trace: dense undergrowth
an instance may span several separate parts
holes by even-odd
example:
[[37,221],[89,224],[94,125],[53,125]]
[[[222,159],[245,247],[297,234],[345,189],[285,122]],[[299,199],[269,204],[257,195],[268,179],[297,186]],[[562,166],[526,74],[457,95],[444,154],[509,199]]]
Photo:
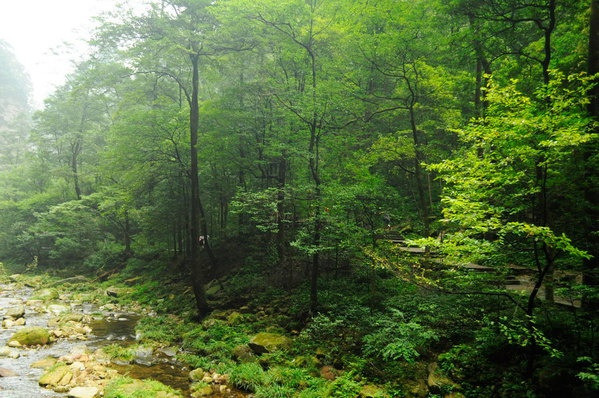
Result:
[[[543,307],[536,322],[540,332],[533,376],[526,379],[526,351],[517,326],[523,321],[516,316],[510,303],[499,297],[467,295],[452,296],[421,288],[395,277],[387,271],[356,267],[349,278],[339,279],[332,274],[320,280],[320,312],[311,317],[309,313],[309,287],[301,284],[291,291],[273,287],[258,264],[247,264],[206,287],[214,311],[202,321],[196,320],[193,298],[186,280],[175,274],[167,261],[131,259],[121,271],[110,275],[104,280],[89,278],[85,281],[64,279],[62,275],[25,275],[26,283],[43,288],[37,294],[55,299],[66,290],[77,300],[147,312],[136,327],[138,342],[131,347],[109,346],[104,350],[113,358],[130,360],[137,345],[178,348],[177,360],[191,369],[199,368],[229,375],[231,384],[241,390],[253,393],[255,398],[298,397],[458,397],[463,395],[468,397],[591,396],[597,386],[594,366],[579,353],[593,349],[595,327],[592,318],[586,319],[584,312],[573,308]],[[292,337],[291,346],[257,356],[248,346],[250,339],[261,331]],[[5,276],[18,271],[17,267],[6,267]]]

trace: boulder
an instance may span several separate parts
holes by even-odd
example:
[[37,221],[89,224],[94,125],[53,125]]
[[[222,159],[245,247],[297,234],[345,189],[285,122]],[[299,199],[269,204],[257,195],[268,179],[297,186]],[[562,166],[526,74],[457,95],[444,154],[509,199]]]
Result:
[[15,319],[21,318],[24,316],[25,312],[25,308],[22,304],[18,306],[12,307],[7,309],[4,316],[4,319],[10,318]]
[[0,350],[0,357],[4,357],[14,359],[16,359],[20,357],[20,353],[16,350],[12,348],[8,347],[1,347]]
[[193,369],[193,370],[189,372],[189,380],[193,382],[196,382],[201,381],[204,376],[204,370],[200,368],[196,368],[198,369]]
[[451,392],[451,393],[444,395],[444,397],[442,398],[466,398],[465,395],[459,392]]
[[68,393],[68,397],[73,398],[94,398],[99,396],[99,389],[96,387],[76,387],[71,389]]
[[154,351],[152,347],[139,346],[135,349],[133,361],[138,364],[146,366],[150,366],[154,363],[154,359],[152,356]]
[[194,388],[192,385],[193,392],[191,396],[194,398],[210,396],[214,393],[213,388],[209,385],[201,384]]
[[110,286],[105,290],[105,294],[110,297],[117,297],[121,294],[121,290],[118,288],[113,286]]
[[227,323],[230,325],[235,325],[240,324],[244,317],[240,312],[234,311],[229,314],[226,319],[227,319]]
[[9,343],[16,342],[23,346],[40,345],[44,345],[50,343],[50,335],[49,331],[43,328],[39,327],[28,327],[22,329],[18,331],[10,338]]
[[50,314],[51,313],[56,316],[66,313],[70,311],[69,307],[63,305],[57,304],[50,304],[52,305],[48,305],[47,310]]
[[62,364],[61,365],[51,368],[45,373],[42,376],[39,380],[39,385],[45,387],[54,388],[60,386],[65,386],[69,384],[73,377],[73,374],[71,370],[68,365]]
[[57,361],[57,359],[52,357],[47,357],[45,358],[37,361],[31,364],[31,368],[44,369],[44,370],[49,368],[55,365]]
[[278,334],[274,333],[262,332],[254,336],[249,342],[249,346],[255,353],[260,354],[267,353],[283,349],[290,347],[292,340],[288,337]]
[[365,385],[360,389],[359,396],[361,398],[388,398],[389,396],[382,388],[375,385]]
[[330,366],[327,365],[322,367],[319,372],[320,373],[320,377],[324,378],[326,380],[330,380],[330,381],[334,380],[338,377],[340,372],[336,369],[334,367]]
[[235,347],[234,347],[232,351],[233,356],[238,362],[243,363],[250,362],[254,360],[255,358],[254,352],[252,350],[248,345],[239,345]]
[[19,375],[15,372],[9,369],[0,367],[0,377],[14,377]]
[[43,301],[48,301],[58,299],[59,295],[58,291],[56,289],[46,288],[38,291],[34,296],[36,298]]

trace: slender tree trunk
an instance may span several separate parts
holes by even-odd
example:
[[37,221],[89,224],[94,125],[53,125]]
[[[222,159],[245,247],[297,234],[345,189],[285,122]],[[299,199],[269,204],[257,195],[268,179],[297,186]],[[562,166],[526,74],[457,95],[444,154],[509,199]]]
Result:
[[283,278],[284,282],[283,287],[291,287],[293,282],[293,275],[291,263],[287,260],[287,251],[285,213],[285,191],[287,168],[287,162],[285,152],[280,156],[278,168],[278,180],[277,203],[277,242],[278,264],[278,268],[285,274]]
[[190,207],[190,241],[191,246],[190,261],[192,276],[192,285],[195,297],[196,305],[200,318],[207,314],[209,310],[209,306],[206,300],[204,286],[204,272],[201,268],[199,261],[200,241],[199,227],[201,220],[205,229],[205,223],[203,217],[199,194],[198,165],[198,154],[197,147],[199,124],[199,104],[198,100],[199,80],[199,72],[198,68],[199,58],[198,54],[191,54],[190,58],[192,66],[192,90],[190,108],[190,186],[191,190]]
[[79,181],[78,166],[78,157],[81,149],[81,145],[79,141],[78,141],[71,145],[71,161],[70,163],[74,186],[75,191],[77,200],[81,200],[81,190]]
[[421,164],[424,159],[422,152],[415,119],[413,104],[409,105],[409,112],[413,143],[414,153],[414,173],[418,195],[418,202],[421,212],[421,216],[424,226],[425,237],[429,235],[430,218],[429,207],[427,202],[424,171]]
[[131,230],[129,212],[125,210],[124,216],[125,220],[124,221],[124,237],[125,251],[125,255],[128,259],[132,254],[131,243]]

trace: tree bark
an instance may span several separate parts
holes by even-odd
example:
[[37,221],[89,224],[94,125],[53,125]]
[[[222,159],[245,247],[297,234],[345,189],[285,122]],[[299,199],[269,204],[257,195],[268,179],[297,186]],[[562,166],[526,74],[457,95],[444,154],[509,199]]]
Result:
[[[207,314],[210,308],[206,300],[204,286],[204,273],[201,268],[199,260],[200,242],[199,226],[203,211],[201,207],[199,193],[198,166],[198,156],[197,147],[199,124],[199,104],[198,100],[199,80],[199,69],[198,71],[199,57],[197,54],[190,54],[190,58],[192,67],[192,91],[190,105],[190,183],[191,193],[190,216],[190,241],[191,246],[190,261],[192,276],[192,284],[197,308],[199,316],[202,317]],[[205,229],[205,221],[202,223]]]

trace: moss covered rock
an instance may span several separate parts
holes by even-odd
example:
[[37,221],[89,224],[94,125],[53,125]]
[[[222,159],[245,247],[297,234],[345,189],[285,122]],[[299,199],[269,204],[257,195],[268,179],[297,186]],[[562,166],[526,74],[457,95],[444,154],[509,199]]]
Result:
[[125,377],[114,379],[114,380],[107,385],[105,389],[104,396],[106,398],[140,397],[155,398],[181,398],[183,394],[157,381],[149,380],[137,380]]
[[250,348],[256,353],[259,354],[267,353],[279,350],[288,348],[291,346],[292,340],[288,337],[279,334],[273,333],[263,332],[259,333],[252,338],[249,343]]
[[388,398],[389,396],[382,388],[375,385],[365,385],[360,389],[359,396],[361,398]]
[[69,384],[73,378],[73,374],[70,367],[63,363],[61,363],[47,370],[42,376],[39,380],[39,385],[45,387],[54,389],[60,386],[65,386]]
[[12,342],[18,342],[21,346],[44,345],[50,343],[50,335],[49,331],[43,328],[39,327],[28,327],[22,329],[18,331],[9,339],[9,343]]

